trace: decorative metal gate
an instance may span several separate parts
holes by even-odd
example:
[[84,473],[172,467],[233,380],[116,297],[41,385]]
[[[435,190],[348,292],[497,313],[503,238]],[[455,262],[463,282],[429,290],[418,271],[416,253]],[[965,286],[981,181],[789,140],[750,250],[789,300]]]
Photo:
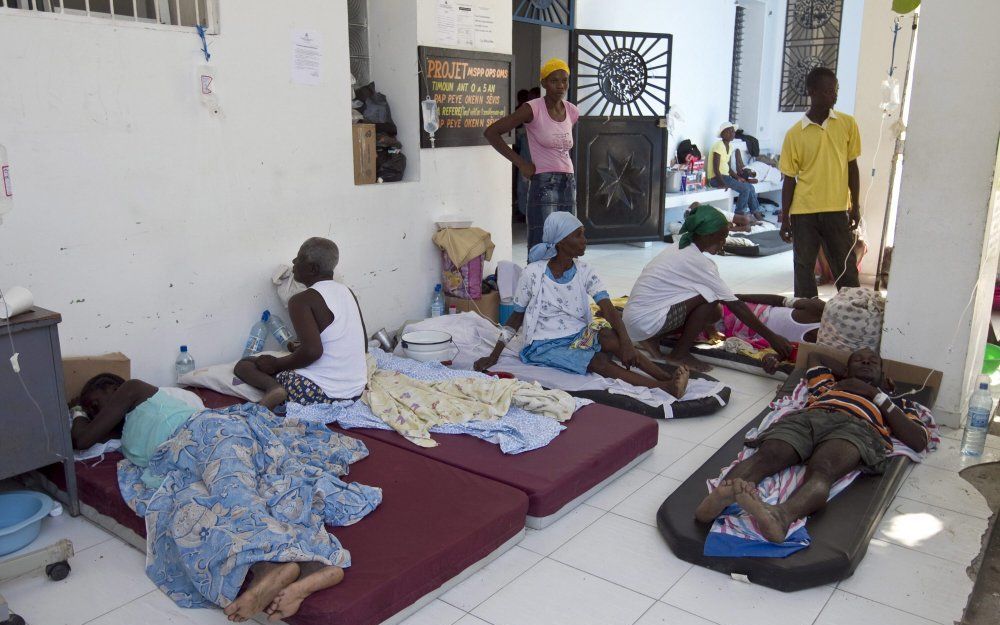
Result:
[[513,20],[568,30],[572,30],[574,23],[574,0],[513,0]]
[[659,240],[662,236],[666,139],[665,118],[669,108],[672,36],[668,34],[575,30],[573,34],[571,54],[572,75],[570,101],[575,102],[581,111],[576,140],[577,212],[591,242],[633,242]]

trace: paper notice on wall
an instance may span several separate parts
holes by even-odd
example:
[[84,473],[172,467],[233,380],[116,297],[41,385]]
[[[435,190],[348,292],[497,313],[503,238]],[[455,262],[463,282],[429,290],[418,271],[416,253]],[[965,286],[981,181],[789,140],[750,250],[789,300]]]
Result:
[[474,18],[474,46],[478,49],[496,49],[496,28],[497,22],[493,5],[481,2],[476,7]]
[[479,0],[437,0],[436,29],[436,41],[439,45],[459,47],[465,49],[496,49],[497,19],[493,5]]
[[457,1],[456,19],[457,45],[462,48],[470,49],[475,47],[475,8],[473,2],[465,2]]
[[438,0],[436,18],[436,39],[439,44],[453,46],[457,45],[458,41],[457,36],[457,0]]
[[320,85],[323,55],[321,35],[316,31],[308,30],[292,31],[292,58],[291,77],[293,82],[306,85]]

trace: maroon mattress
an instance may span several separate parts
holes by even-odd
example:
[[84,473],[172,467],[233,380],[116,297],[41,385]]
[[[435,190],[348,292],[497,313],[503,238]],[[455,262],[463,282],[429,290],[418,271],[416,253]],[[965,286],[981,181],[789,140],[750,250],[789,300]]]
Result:
[[[635,413],[595,403],[582,408],[564,425],[568,427],[544,448],[516,455],[503,455],[498,446],[471,436],[457,435],[433,435],[438,447],[424,448],[411,443],[394,431],[369,429],[339,430],[348,433],[359,433],[449,465],[511,486],[527,494],[529,499],[528,516],[542,518],[556,513],[564,506],[606,479],[657,444],[658,427],[655,421]],[[204,389],[190,389],[199,395],[208,407],[220,407],[240,400]]]
[[[524,526],[528,502],[523,492],[356,433],[349,433],[367,444],[371,456],[353,465],[347,479],[383,488],[384,500],[377,510],[352,527],[329,528],[351,552],[353,563],[340,585],[311,596],[288,622],[293,625],[325,625],[331,623],[349,623],[353,625],[375,625],[401,611],[485,557],[519,533]],[[85,463],[75,464],[81,501],[144,536],[144,522],[125,505],[118,488],[115,467],[121,456],[116,452],[92,468]]]
[[657,444],[658,427],[655,421],[635,413],[594,403],[576,412],[564,431],[545,447],[516,455],[504,455],[498,446],[471,436],[457,435],[432,435],[438,446],[431,448],[418,447],[393,430],[351,430],[446,464],[511,486],[527,494],[529,499],[528,516],[543,518],[559,512],[564,506],[606,479]]

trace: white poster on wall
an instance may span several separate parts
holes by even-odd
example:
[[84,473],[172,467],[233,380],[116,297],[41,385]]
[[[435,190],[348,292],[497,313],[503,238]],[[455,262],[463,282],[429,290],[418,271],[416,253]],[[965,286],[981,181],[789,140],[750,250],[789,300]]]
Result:
[[471,2],[465,2],[457,1],[456,19],[457,45],[462,48],[471,49],[475,47],[475,17],[476,13],[474,4]]
[[496,49],[496,30],[497,22],[494,10],[494,6],[488,3],[481,2],[477,4],[474,16],[474,46],[478,49]]
[[292,31],[292,55],[291,78],[294,83],[306,85],[319,85],[321,80],[323,54],[321,36],[319,32],[311,30]]
[[436,41],[438,45],[457,47],[465,49],[496,49],[497,18],[492,4],[480,0],[437,0],[436,27]]
[[436,18],[436,41],[441,45],[455,46],[458,42],[457,33],[457,0],[438,0]]

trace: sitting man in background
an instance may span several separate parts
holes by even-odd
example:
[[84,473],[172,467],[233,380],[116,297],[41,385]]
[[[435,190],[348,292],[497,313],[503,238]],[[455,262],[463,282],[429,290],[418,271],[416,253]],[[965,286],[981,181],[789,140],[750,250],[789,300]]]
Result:
[[[716,489],[706,496],[694,513],[698,521],[709,524],[728,506],[735,502],[754,519],[762,535],[770,542],[783,543],[791,523],[825,507],[832,487],[840,478],[857,469],[874,474],[883,472],[894,437],[915,451],[921,452],[929,445],[929,432],[920,419],[915,404],[905,400],[893,401],[882,389],[886,387],[881,358],[874,350],[866,348],[851,353],[845,373],[841,373],[839,365],[814,352],[810,356],[806,377],[810,396],[804,409],[786,415],[745,444],[758,451],[733,467]],[[806,465],[804,481],[784,502],[773,505],[761,501],[757,488],[758,481],[802,462]]]
[[366,331],[357,299],[349,288],[333,280],[334,270],[339,261],[339,250],[335,243],[325,238],[313,237],[302,244],[293,263],[293,278],[309,288],[293,296],[288,302],[289,314],[300,343],[289,345],[290,355],[279,358],[267,355],[241,360],[234,368],[235,376],[265,393],[260,403],[270,409],[288,401],[306,405],[359,398],[367,384]]
[[[731,122],[726,122],[721,125],[719,132],[720,140],[713,144],[706,163],[706,173],[710,185],[715,188],[730,188],[738,194],[735,204],[733,222],[737,227],[747,226],[764,217],[759,205],[756,190],[750,180],[742,176],[745,169],[740,152],[732,147],[737,127]],[[731,171],[731,163],[735,152],[736,170]]]

